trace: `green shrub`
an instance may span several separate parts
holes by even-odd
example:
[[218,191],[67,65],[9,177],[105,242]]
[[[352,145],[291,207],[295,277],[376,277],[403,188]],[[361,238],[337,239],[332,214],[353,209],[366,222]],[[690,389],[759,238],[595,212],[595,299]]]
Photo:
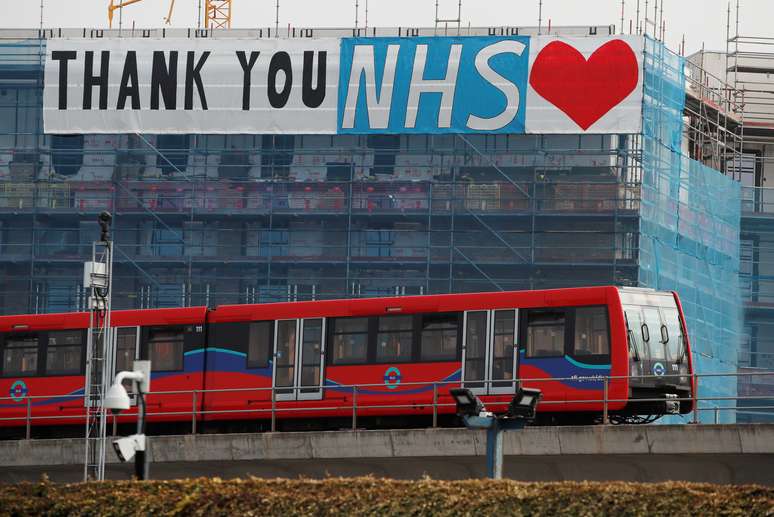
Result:
[[418,481],[365,478],[333,478],[322,480],[268,480],[253,478],[242,480],[199,479],[167,481],[130,482],[126,481],[83,484],[25,483],[14,485],[0,485],[0,515],[94,516],[99,515],[194,515],[210,516],[273,515],[471,515],[553,516],[557,514],[587,516],[610,515],[655,515],[672,516],[707,515],[774,516],[774,489],[757,486],[728,486],[671,482],[658,484],[569,482],[553,483],[529,483],[490,480],[444,481],[425,479]]

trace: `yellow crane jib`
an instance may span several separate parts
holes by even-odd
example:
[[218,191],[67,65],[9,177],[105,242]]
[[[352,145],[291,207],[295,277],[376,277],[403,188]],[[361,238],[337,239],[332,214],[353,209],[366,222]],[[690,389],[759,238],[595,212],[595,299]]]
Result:
[[[117,2],[114,0],[110,0],[110,3],[108,7],[108,14],[109,28],[112,28],[112,23],[114,15],[114,11],[142,1],[143,0],[125,0]],[[163,19],[168,26],[171,22],[171,18],[175,3],[175,0],[171,0],[171,1],[167,16]]]

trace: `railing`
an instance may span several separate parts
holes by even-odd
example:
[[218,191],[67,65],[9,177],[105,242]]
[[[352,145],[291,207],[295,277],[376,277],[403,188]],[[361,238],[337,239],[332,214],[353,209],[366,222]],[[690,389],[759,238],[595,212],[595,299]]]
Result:
[[639,209],[640,187],[638,183],[607,182],[521,181],[514,183],[499,181],[477,182],[406,181],[300,182],[257,181],[116,181],[73,181],[65,183],[2,181],[0,185],[0,211],[87,212],[114,210],[124,213],[182,213],[189,214],[232,213],[345,213],[349,210],[365,213],[482,213],[516,213],[524,211],[567,212],[600,212],[635,211]]
[[[362,400],[362,390],[385,388],[385,384],[362,384],[326,386],[320,390],[343,392],[343,396],[334,398],[329,396],[312,400],[282,400],[277,396],[298,393],[311,387],[276,387],[208,389],[157,391],[148,393],[145,398],[152,404],[160,404],[159,399],[175,397],[177,407],[171,411],[149,410],[146,415],[151,421],[155,418],[190,417],[191,433],[195,435],[200,420],[207,416],[246,418],[255,417],[269,421],[271,431],[276,433],[278,417],[306,411],[341,414],[345,412],[350,415],[352,431],[358,429],[358,416],[370,410],[414,410],[424,415],[429,405],[433,428],[438,426],[439,413],[451,413],[455,405],[448,393],[448,388],[461,386],[459,381],[400,382],[400,388],[432,388],[432,401],[402,402],[400,392],[384,392],[377,395],[383,399],[390,399],[387,403]],[[602,404],[601,423],[611,424],[611,405],[632,401],[657,403],[672,402],[691,402],[693,409],[689,418],[682,416],[686,423],[701,424],[700,413],[710,413],[715,424],[719,423],[722,412],[734,412],[738,414],[758,414],[774,419],[774,371],[698,374],[694,376],[695,389],[689,397],[627,399],[610,395],[621,388],[622,381],[639,381],[653,379],[685,378],[685,375],[600,376],[524,379],[523,385],[539,388],[541,383],[572,382],[593,382],[601,384],[602,398],[574,398],[558,400],[541,400],[540,407],[567,404]],[[85,414],[34,415],[35,402],[55,398],[59,400],[78,402],[82,407],[83,395],[64,394],[58,395],[11,397],[0,397],[1,412],[8,409],[9,401],[26,410],[24,416],[0,417],[0,423],[19,423],[18,427],[24,426],[26,440],[31,438],[33,424],[44,425],[48,422],[70,421],[85,418]],[[737,379],[741,386],[747,386],[741,379],[764,378],[759,386],[769,390],[764,394],[751,394],[732,396],[704,396],[703,392],[707,381],[721,378]],[[262,407],[206,410],[201,407],[204,395],[230,394],[234,397],[250,394],[265,395],[261,400],[237,400],[231,405],[245,405],[260,402]],[[467,385],[496,385],[511,384],[514,393],[519,380],[487,380],[483,381],[468,381]],[[499,412],[505,411],[509,401],[486,402],[487,409]],[[178,404],[181,395],[190,397],[188,404]],[[291,406],[278,407],[278,402],[294,402]],[[508,397],[507,393],[495,393],[490,396]],[[134,414],[118,417],[126,421]],[[113,427],[115,432],[117,418],[113,415]],[[739,405],[746,400],[752,404]],[[181,409],[184,405],[191,409]]]
[[765,214],[774,214],[774,188],[768,187],[754,187],[742,186],[742,213]]
[[288,24],[276,30],[270,26],[254,28],[226,29],[164,28],[137,28],[129,27],[120,29],[88,28],[64,28],[52,27],[43,29],[31,28],[0,28],[0,40],[8,40],[70,38],[98,39],[105,38],[211,38],[220,39],[243,38],[253,39],[260,38],[304,38],[370,36],[392,37],[409,36],[473,35],[480,36],[504,36],[550,34],[581,37],[593,35],[616,35],[615,25],[588,25],[557,26],[549,31],[546,27],[528,26],[486,26],[472,27],[468,26],[430,27],[413,26],[405,27],[341,27],[337,28],[319,27],[295,27]]

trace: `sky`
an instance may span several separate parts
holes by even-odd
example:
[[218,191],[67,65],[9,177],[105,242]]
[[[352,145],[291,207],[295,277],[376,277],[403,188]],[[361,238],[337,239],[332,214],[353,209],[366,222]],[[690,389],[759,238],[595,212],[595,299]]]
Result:
[[[688,54],[701,49],[703,44],[707,50],[726,50],[727,6],[732,8],[731,34],[734,34],[736,0],[672,0],[665,0],[663,17],[666,21],[666,42],[670,48],[678,50],[684,35]],[[279,0],[280,8],[279,17],[280,27],[354,27],[356,0]],[[538,26],[539,0],[462,0],[462,26]],[[542,0],[543,24],[562,25],[620,25],[622,0]],[[43,0],[43,26],[48,27],[107,28],[107,6],[110,0]],[[368,25],[380,27],[413,26],[430,26],[434,25],[436,0],[368,0]],[[740,0],[740,34],[747,35],[774,37],[774,0]],[[233,28],[274,27],[276,0],[233,0]],[[37,28],[40,24],[40,0],[0,0],[0,28]],[[143,0],[124,9],[123,22],[125,28],[135,23],[137,27],[161,27],[171,0]],[[176,0],[171,27],[196,27],[198,5],[205,0]],[[457,18],[457,0],[438,0],[441,18]],[[637,0],[624,0],[624,26],[628,32],[629,21],[636,18]],[[364,24],[366,0],[358,0],[360,5],[359,26]],[[639,0],[642,19],[646,0]],[[651,19],[655,0],[648,0]]]

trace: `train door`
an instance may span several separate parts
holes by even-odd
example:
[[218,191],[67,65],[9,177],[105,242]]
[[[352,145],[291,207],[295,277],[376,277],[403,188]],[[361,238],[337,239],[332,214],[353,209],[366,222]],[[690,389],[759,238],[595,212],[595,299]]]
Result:
[[514,379],[517,370],[518,344],[518,309],[496,310],[467,311],[464,316],[463,348],[462,357],[463,370],[462,372],[463,386],[470,389],[476,394],[487,395],[515,393]]
[[276,389],[276,400],[305,400],[322,398],[322,382],[323,378],[325,322],[322,318],[307,319],[278,320],[275,329],[273,372],[273,385]]

